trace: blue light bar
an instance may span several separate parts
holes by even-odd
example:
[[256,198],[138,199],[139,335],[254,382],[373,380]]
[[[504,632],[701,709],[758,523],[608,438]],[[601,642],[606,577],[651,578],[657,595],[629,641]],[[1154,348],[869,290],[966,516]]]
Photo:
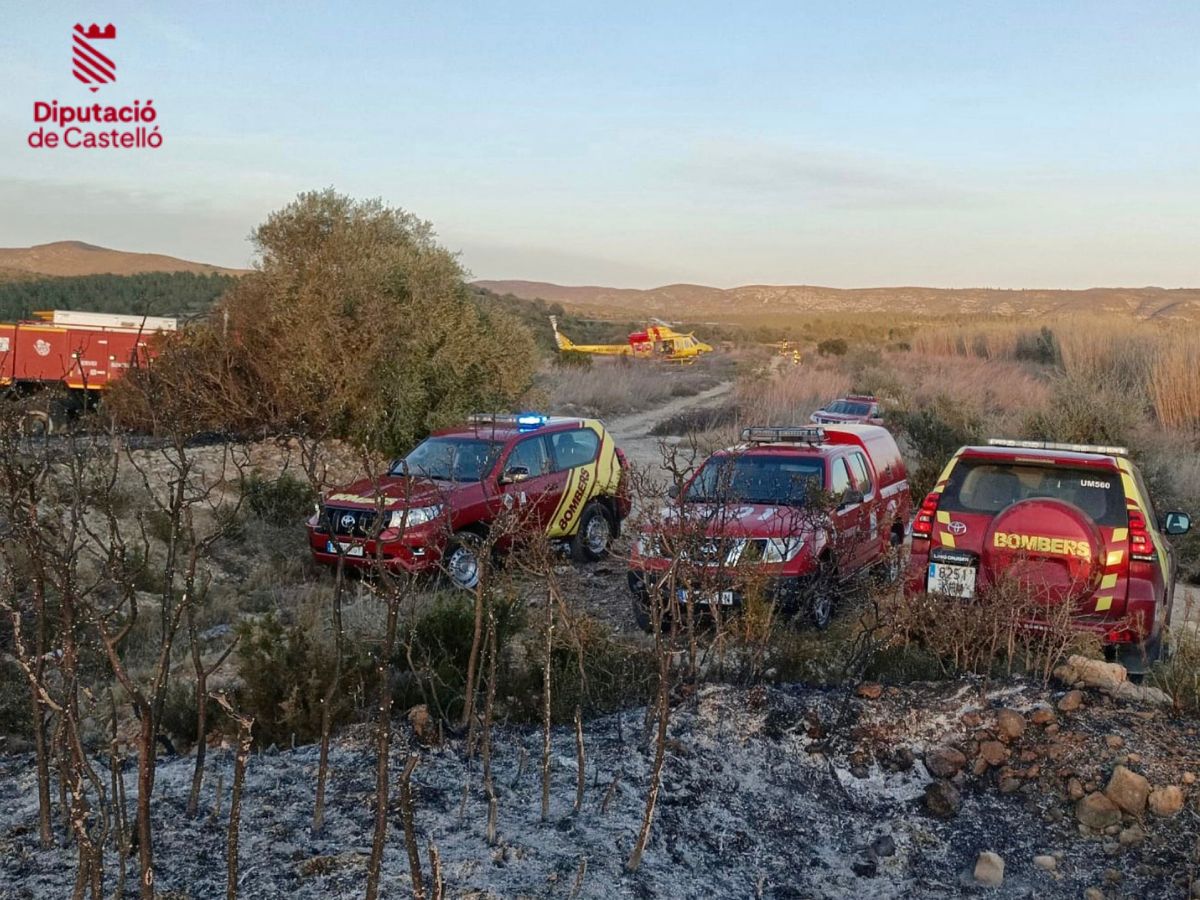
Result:
[[516,416],[516,420],[518,429],[523,431],[536,429],[545,425],[548,419],[545,415],[534,413],[521,413]]

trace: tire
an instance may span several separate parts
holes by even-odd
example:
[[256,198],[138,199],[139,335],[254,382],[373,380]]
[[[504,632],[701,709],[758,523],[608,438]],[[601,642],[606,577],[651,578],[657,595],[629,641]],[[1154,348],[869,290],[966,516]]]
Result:
[[479,583],[482,564],[480,557],[483,542],[479,536],[471,532],[458,532],[453,538],[447,547],[442,559],[442,566],[445,576],[453,587],[466,591],[474,591]]
[[818,631],[825,631],[831,624],[837,604],[838,592],[836,572],[829,561],[823,561],[820,570],[811,583],[808,593],[807,613],[809,624]]
[[642,631],[648,634],[653,632],[650,609],[650,599],[646,591],[645,578],[631,569],[627,576],[628,587],[631,593],[632,610],[635,621]]
[[615,530],[609,514],[603,504],[597,501],[592,501],[583,510],[576,533],[571,540],[571,548],[572,558],[579,562],[596,562],[608,555],[610,545],[615,536]]
[[50,436],[54,431],[54,420],[48,411],[43,409],[31,409],[26,411],[22,417],[20,425],[23,435],[31,439],[40,440]]
[[1117,651],[1115,655],[1115,660],[1125,667],[1131,680],[1135,683],[1140,683],[1156,663],[1166,658],[1168,654],[1164,637],[1160,636],[1145,644],[1134,645]]

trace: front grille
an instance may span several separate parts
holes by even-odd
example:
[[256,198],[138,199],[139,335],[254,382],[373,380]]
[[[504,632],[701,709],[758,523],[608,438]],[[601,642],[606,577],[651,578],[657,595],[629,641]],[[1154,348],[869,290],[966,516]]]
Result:
[[373,537],[376,518],[376,510],[370,510],[339,508],[326,506],[324,512],[323,523],[327,522],[337,535],[362,538]]

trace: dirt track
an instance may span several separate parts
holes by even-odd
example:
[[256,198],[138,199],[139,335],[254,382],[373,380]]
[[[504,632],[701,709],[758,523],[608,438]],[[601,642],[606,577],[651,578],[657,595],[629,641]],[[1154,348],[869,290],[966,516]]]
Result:
[[665,438],[649,434],[655,425],[672,416],[689,410],[718,404],[713,402],[729,394],[733,387],[733,382],[724,382],[714,387],[695,395],[677,398],[654,408],[615,418],[605,423],[630,461],[640,468],[650,471],[658,470],[662,463],[660,444],[663,440],[675,442],[679,438]]

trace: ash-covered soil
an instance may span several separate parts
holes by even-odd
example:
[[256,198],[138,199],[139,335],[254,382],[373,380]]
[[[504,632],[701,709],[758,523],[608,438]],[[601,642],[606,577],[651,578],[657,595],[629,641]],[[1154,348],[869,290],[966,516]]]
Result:
[[[467,764],[460,740],[426,748],[399,722],[394,773],[411,747],[422,755],[414,776],[415,819],[423,850],[434,840],[442,858],[448,897],[554,897],[583,897],[1082,897],[1186,897],[1195,886],[1200,819],[1193,773],[1200,771],[1200,742],[1195,723],[1088,693],[1076,711],[1057,710],[1061,695],[1021,681],[981,692],[977,682],[862,690],[864,696],[800,688],[709,687],[675,699],[661,795],[649,847],[638,872],[624,871],[641,820],[653,751],[645,738],[643,709],[587,722],[586,792],[582,811],[574,815],[575,747],[571,729],[554,731],[551,815],[540,821],[540,733],[536,728],[498,729],[494,740],[499,839],[490,847],[478,764]],[[263,752],[250,759],[242,819],[241,896],[256,898],[361,897],[371,829],[374,765],[369,729],[359,729],[335,742],[326,831],[314,839],[309,831],[318,748]],[[155,802],[159,891],[169,897],[207,898],[225,895],[225,832],[233,754],[219,749],[211,754],[200,820],[184,815],[192,758],[162,759]],[[36,791],[28,755],[0,756],[0,898],[69,896],[75,859],[71,849],[38,850],[36,838]],[[1096,832],[1079,824],[1072,790],[1102,790],[1118,763],[1146,776],[1151,786],[1180,785],[1184,806],[1167,819],[1146,810]],[[398,810],[393,802],[383,896],[410,896],[408,865]],[[952,753],[931,764],[959,798],[959,807],[933,815],[924,796],[935,780],[926,767],[927,752],[948,745],[963,754],[961,772]],[[993,851],[1006,861],[1002,886],[979,886],[972,873],[980,851]],[[1053,856],[1053,872],[1034,866],[1037,855]],[[225,794],[217,817],[210,816],[219,782]],[[107,888],[115,884],[116,858],[109,851]],[[131,797],[136,788],[132,765],[125,775]]]

